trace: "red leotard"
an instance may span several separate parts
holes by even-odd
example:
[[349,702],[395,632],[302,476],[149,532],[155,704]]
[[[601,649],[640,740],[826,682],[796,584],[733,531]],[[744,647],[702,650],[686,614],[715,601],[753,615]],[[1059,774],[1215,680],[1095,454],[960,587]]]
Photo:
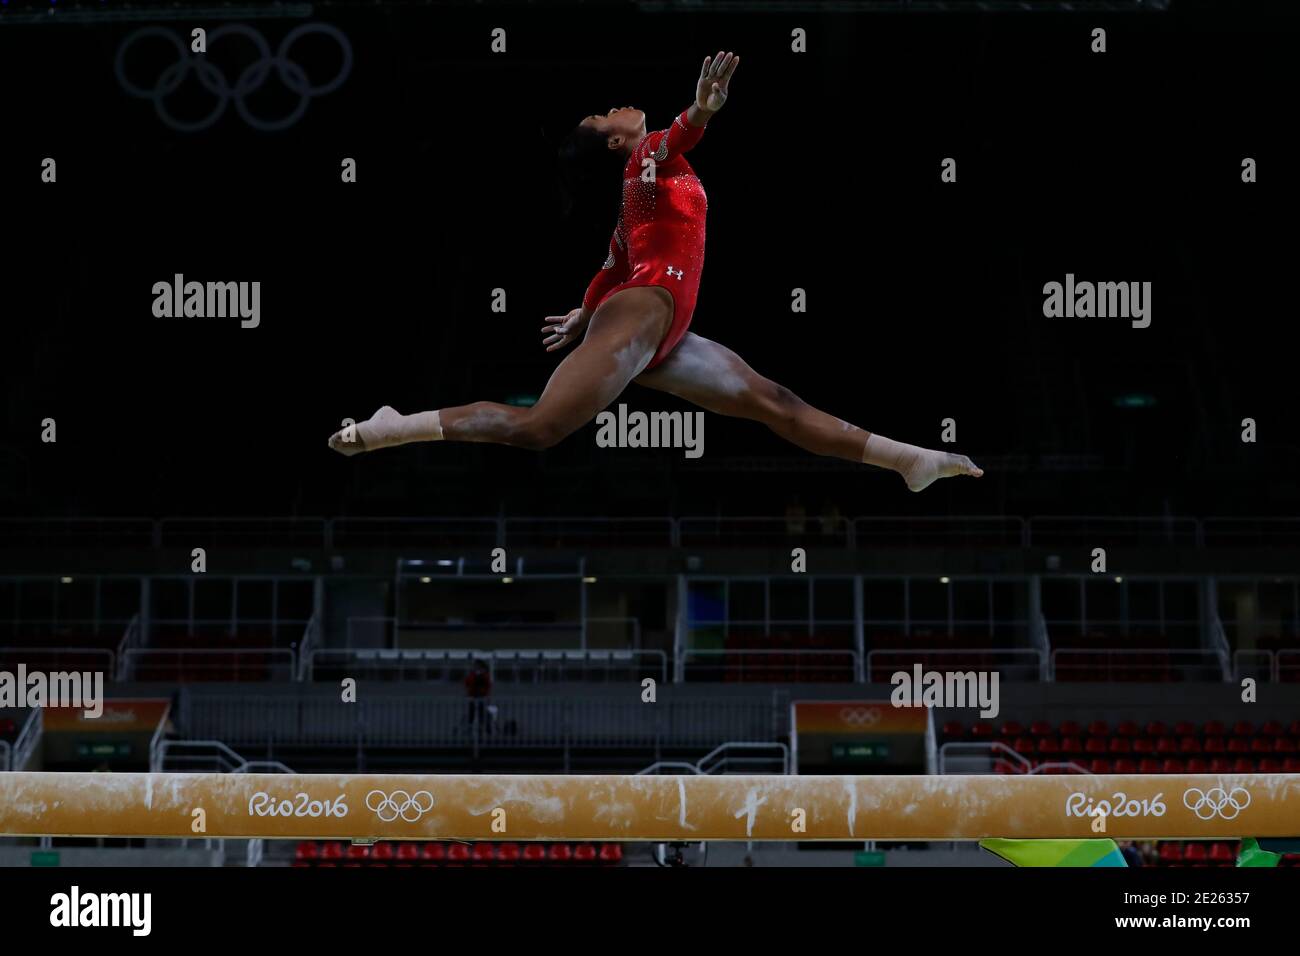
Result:
[[[658,286],[669,290],[674,300],[674,314],[668,331],[646,368],[653,368],[664,360],[686,333],[694,310],[703,263],[707,198],[697,176],[683,154],[699,142],[705,128],[689,126],[684,110],[668,129],[646,134],[628,160],[623,173],[623,193],[620,217],[610,242],[609,253],[602,270],[591,281],[582,303],[591,312],[612,293],[631,287]],[[651,172],[644,162],[647,158],[654,161]]]

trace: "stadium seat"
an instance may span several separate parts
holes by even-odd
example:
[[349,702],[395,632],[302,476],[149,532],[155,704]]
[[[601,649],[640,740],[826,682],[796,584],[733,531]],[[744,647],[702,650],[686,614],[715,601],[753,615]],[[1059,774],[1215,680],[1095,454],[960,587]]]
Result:
[[1253,773],[1256,769],[1255,761],[1242,757],[1235,760],[1232,766],[1232,772],[1237,773]]
[[439,843],[427,843],[423,845],[421,856],[424,863],[429,864],[440,864],[445,862],[447,856],[446,845]]
[[1204,724],[1202,730],[1203,735],[1207,737],[1221,737],[1225,735],[1226,729],[1223,723],[1214,719]]
[[605,863],[618,863],[622,861],[623,855],[623,848],[621,844],[611,844],[607,843],[601,845],[599,853],[600,860]]
[[1060,752],[1065,753],[1074,754],[1083,752],[1083,744],[1081,739],[1076,736],[1063,737],[1060,741]]
[[521,854],[519,845],[515,843],[503,843],[498,848],[497,859],[508,865],[517,862],[520,858]]
[[1249,737],[1255,734],[1255,727],[1252,722],[1243,720],[1235,723],[1233,727],[1232,733],[1237,736],[1245,737]]
[[1135,721],[1127,720],[1119,723],[1115,729],[1115,734],[1122,737],[1132,737],[1138,735],[1138,726]]
[[1087,732],[1090,736],[1097,737],[1105,737],[1109,736],[1109,729],[1108,724],[1104,721],[1096,720],[1089,723]]
[[317,845],[314,841],[302,841],[297,844],[295,852],[295,859],[299,861],[313,861],[318,859],[320,854]]
[[1125,737],[1112,737],[1109,742],[1108,751],[1113,754],[1123,754],[1130,753],[1132,749],[1131,741]]
[[1108,752],[1107,740],[1103,738],[1094,736],[1087,739],[1085,743],[1084,752],[1090,754],[1103,754]]
[[1112,772],[1111,765],[1109,761],[1102,759],[1093,759],[1088,765],[1089,772],[1096,774],[1108,774]]
[[1064,737],[1077,737],[1081,735],[1082,731],[1078,722],[1071,720],[1066,720],[1061,723],[1059,727],[1059,733]]
[[1143,758],[1139,764],[1139,772],[1145,774],[1156,774],[1162,772],[1162,766],[1161,762],[1153,758]]
[[1208,851],[1204,843],[1196,842],[1189,842],[1184,849],[1184,859],[1189,862],[1202,862],[1208,859]]
[[471,854],[470,847],[463,843],[453,843],[447,849],[446,858],[449,865],[462,865],[470,860]]
[[1220,754],[1225,752],[1226,746],[1221,736],[1207,736],[1203,739],[1202,751],[1207,754]]
[[942,731],[942,736],[947,739],[952,740],[958,740],[965,736],[965,729],[962,723],[958,721],[948,721],[943,724]]
[[574,848],[574,859],[576,862],[587,863],[595,862],[597,858],[597,851],[594,845],[588,844],[581,844]]
[[1236,859],[1236,852],[1234,848],[1227,843],[1217,842],[1211,845],[1208,858],[1212,861],[1233,864]]
[[553,862],[561,862],[566,863],[572,860],[572,849],[568,844],[560,843],[550,845],[548,857]]
[[1159,858],[1162,862],[1181,862],[1184,857],[1184,849],[1182,844],[1177,842],[1162,842],[1159,846],[1158,854]]
[[496,857],[496,848],[494,844],[481,842],[473,844],[471,852],[471,857],[474,862],[478,864],[492,862]]
[[1003,737],[1016,737],[1022,735],[1024,731],[1023,725],[1017,721],[1011,720],[1003,723],[1000,728],[999,735]]
[[1202,753],[1202,743],[1198,737],[1191,735],[1183,735],[1179,742],[1179,750],[1185,754]]
[[1209,772],[1214,773],[1228,773],[1232,772],[1232,761],[1222,757],[1217,757],[1212,759],[1210,763]]
[[1186,766],[1182,760],[1177,758],[1166,758],[1162,763],[1160,772],[1168,774],[1178,774],[1187,772]]
[[1187,765],[1187,772],[1193,774],[1209,772],[1209,764],[1202,758],[1196,757],[1188,760]]
[[1179,721],[1174,725],[1173,732],[1174,736],[1183,737],[1197,734],[1197,728],[1194,723],[1187,721]]
[[1053,730],[1051,723],[1043,720],[1032,722],[1030,729],[1030,735],[1041,737],[1052,734]]
[[1114,766],[1114,772],[1118,774],[1132,774],[1137,773],[1137,765],[1135,761],[1127,758],[1122,758],[1115,761]]
[[531,863],[538,863],[544,861],[546,857],[546,848],[543,844],[533,843],[529,843],[523,849],[523,861]]
[[321,848],[321,857],[324,861],[335,862],[341,860],[344,855],[343,844],[336,842],[327,842]]
[[1284,729],[1282,724],[1276,720],[1269,720],[1260,727],[1259,733],[1271,737],[1278,737],[1284,735]]

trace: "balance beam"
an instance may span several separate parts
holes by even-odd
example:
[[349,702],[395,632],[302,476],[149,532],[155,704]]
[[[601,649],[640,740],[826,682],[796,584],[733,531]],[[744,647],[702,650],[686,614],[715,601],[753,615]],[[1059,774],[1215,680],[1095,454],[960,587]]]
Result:
[[1300,834],[1300,774],[1186,775],[707,776],[553,775],[352,775],[0,772],[0,834],[18,836],[282,838],[286,839],[588,841],[978,840],[988,838],[1178,838],[1294,837]]

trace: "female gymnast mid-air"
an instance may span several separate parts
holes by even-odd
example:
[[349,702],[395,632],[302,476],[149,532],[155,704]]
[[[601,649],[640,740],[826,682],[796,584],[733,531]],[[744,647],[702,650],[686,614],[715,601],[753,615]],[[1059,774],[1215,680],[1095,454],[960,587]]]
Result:
[[733,351],[689,331],[704,259],[706,195],[684,154],[699,142],[710,119],[724,106],[740,57],[723,52],[704,59],[692,104],[665,130],[647,133],[644,113],[628,106],[585,118],[561,148],[561,159],[570,165],[618,158],[622,162],[622,207],[604,265],[591,282],[580,307],[563,316],[548,317],[542,331],[547,352],[563,348],[582,336],[581,343],[556,367],[536,405],[527,408],[486,402],[403,415],[385,405],[368,419],[334,433],[329,447],[347,455],[413,442],[440,440],[496,443],[536,450],[549,448],[590,421],[617,398],[631,382],[673,394],[711,412],[761,422],[783,438],[812,453],[868,463],[900,473],[911,491],[920,491],[942,477],[984,474],[968,457],[897,442],[862,429],[808,405],[784,387],[756,373]]

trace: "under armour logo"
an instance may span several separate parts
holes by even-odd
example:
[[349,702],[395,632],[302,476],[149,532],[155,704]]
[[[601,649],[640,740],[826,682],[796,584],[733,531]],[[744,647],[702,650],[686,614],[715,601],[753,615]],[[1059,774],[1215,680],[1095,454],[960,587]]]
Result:
[[667,274],[676,278],[680,280],[683,274],[683,271],[679,269],[675,271],[670,264],[667,268]]

